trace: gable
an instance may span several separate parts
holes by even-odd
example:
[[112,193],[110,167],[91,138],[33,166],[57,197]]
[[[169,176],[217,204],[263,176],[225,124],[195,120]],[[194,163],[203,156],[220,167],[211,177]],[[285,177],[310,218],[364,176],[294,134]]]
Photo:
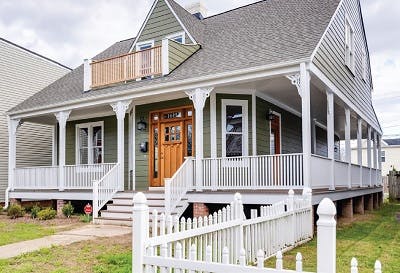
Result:
[[[312,57],[312,62],[337,88],[341,90],[348,99],[355,104],[359,111],[365,114],[379,129],[379,123],[376,117],[372,104],[371,94],[372,88],[372,79],[366,38],[364,28],[359,0],[342,0],[332,20],[314,53]],[[355,60],[355,64],[354,75],[345,64],[345,26],[346,18],[351,21],[354,28]],[[366,57],[367,71],[365,79],[363,79],[363,52]]]
[[177,17],[169,5],[165,0],[156,0],[146,19],[132,48],[138,43],[146,41],[154,40],[154,46],[161,45],[161,40],[168,36],[176,33],[185,32],[185,40],[190,43],[190,42],[195,43],[180,21],[178,21]]

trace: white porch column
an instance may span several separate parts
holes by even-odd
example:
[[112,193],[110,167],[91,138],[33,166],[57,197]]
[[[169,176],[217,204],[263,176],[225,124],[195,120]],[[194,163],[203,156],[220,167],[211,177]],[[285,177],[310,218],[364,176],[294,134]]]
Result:
[[[381,135],[378,135],[378,168],[381,172],[382,168],[382,153],[381,144],[382,140],[381,139]],[[382,183],[382,174],[377,172],[378,185],[381,185]]]
[[360,170],[359,178],[360,178],[360,186],[361,188],[363,183],[362,174],[362,169],[363,171],[362,164],[362,120],[360,117],[357,122],[358,127],[357,130],[357,155],[358,163]]
[[[9,140],[8,167],[8,186],[9,190],[14,190],[15,177],[15,173],[14,173],[16,166],[16,136],[17,130],[21,123],[20,119],[12,119],[8,118],[8,126]],[[8,201],[7,199],[6,202]]]
[[286,77],[291,81],[291,83],[296,86],[299,94],[302,100],[302,138],[303,160],[303,171],[304,187],[311,187],[311,143],[312,139],[311,134],[311,111],[310,88],[310,74],[307,68],[305,63],[300,63],[300,74],[290,75]]
[[345,108],[345,160],[348,164],[347,176],[348,184],[348,188],[351,188],[352,183],[351,180],[351,142],[350,144],[351,136],[351,121],[350,110],[349,108]]
[[204,155],[203,152],[203,111],[205,104],[206,100],[210,95],[210,93],[213,89],[213,87],[206,88],[197,88],[193,90],[186,91],[186,93],[192,101],[195,109],[195,145],[196,171],[195,180],[196,190],[200,190],[200,187],[203,182],[202,160]]
[[368,125],[367,134],[367,158],[368,168],[370,169],[369,173],[369,185],[371,188],[372,184],[371,169],[372,165],[371,160],[371,136],[372,132],[371,130],[371,126]]
[[72,111],[62,111],[55,114],[55,115],[58,121],[59,127],[59,154],[58,152],[59,158],[59,191],[63,191],[65,186],[65,174],[64,170],[65,164],[65,147],[66,139],[65,141],[66,135],[66,124],[68,119],[71,112]]
[[328,153],[328,157],[331,161],[329,177],[329,180],[330,190],[335,190],[334,168],[334,158],[335,160],[334,151],[334,94],[330,91],[326,90],[327,100],[327,137]]
[[118,178],[119,182],[119,190],[122,191],[124,190],[124,135],[124,121],[127,109],[128,109],[131,102],[132,101],[118,101],[118,102],[110,104],[113,110],[116,114],[117,120],[117,160],[119,164],[119,174]]

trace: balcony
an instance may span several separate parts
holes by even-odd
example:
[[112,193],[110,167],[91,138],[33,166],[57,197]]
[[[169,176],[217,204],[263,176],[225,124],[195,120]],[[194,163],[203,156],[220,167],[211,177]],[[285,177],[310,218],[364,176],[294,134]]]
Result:
[[91,88],[94,88],[120,82],[125,82],[130,80],[141,79],[141,78],[154,76],[162,74],[162,65],[161,46],[157,46],[155,47],[110,58],[91,62],[92,80]]

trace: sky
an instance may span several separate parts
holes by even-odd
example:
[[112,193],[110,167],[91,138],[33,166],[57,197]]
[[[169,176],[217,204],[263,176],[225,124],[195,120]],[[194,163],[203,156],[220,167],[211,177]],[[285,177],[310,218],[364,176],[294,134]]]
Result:
[[[90,58],[117,41],[133,37],[136,35],[150,8],[153,0],[86,0],[82,1],[74,0],[0,0],[0,36],[20,45],[64,64],[72,68],[78,66],[84,58]],[[362,8],[370,54],[374,88],[372,96],[375,109],[382,126],[385,135],[393,137],[400,134],[400,0],[361,0]],[[211,15],[254,2],[254,0],[201,0],[208,10],[208,15]],[[176,0],[183,6],[193,3],[195,0]]]

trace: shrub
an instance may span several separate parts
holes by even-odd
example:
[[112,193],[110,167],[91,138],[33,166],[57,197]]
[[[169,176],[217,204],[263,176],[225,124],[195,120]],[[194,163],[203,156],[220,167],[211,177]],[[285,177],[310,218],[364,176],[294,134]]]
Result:
[[92,216],[85,214],[84,214],[80,216],[80,221],[86,223],[88,223],[92,221]]
[[10,205],[7,211],[7,215],[12,219],[17,219],[15,218],[22,217],[24,214],[24,209],[20,206],[22,205],[17,204],[13,204],[11,205]]
[[72,202],[68,202],[67,205],[66,203],[62,209],[62,212],[65,217],[70,218],[71,215],[73,214],[74,208],[71,203]]
[[2,213],[4,209],[2,205],[0,205],[0,215]]
[[48,220],[53,219],[55,218],[57,213],[54,209],[50,208],[47,208],[40,211],[39,211],[37,215],[38,219],[43,220]]
[[38,217],[38,213],[42,210],[41,209],[38,205],[34,205],[31,209],[31,218],[34,219]]

